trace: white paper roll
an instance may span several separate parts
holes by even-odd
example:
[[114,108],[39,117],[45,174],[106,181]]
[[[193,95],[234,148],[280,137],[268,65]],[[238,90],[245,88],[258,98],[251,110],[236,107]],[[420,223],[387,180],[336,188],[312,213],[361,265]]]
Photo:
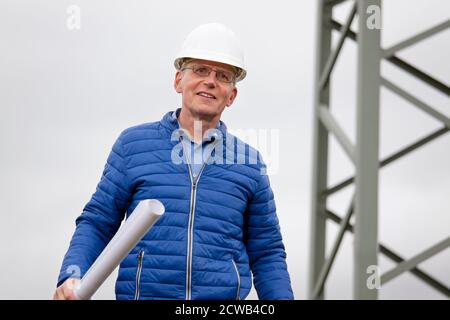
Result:
[[162,215],[165,210],[164,206],[160,201],[152,199],[141,200],[132,213],[108,244],[81,280],[80,284],[74,291],[76,297],[80,300],[89,300],[96,291],[113,271],[144,236]]

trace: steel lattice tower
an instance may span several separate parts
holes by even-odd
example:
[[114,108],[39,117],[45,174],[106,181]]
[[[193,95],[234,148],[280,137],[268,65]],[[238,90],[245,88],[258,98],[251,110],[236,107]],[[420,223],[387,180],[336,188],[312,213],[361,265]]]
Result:
[[[378,175],[379,169],[435,139],[447,133],[450,129],[450,119],[427,104],[380,75],[380,63],[383,59],[450,97],[450,87],[396,56],[396,52],[450,27],[450,19],[399,43],[389,48],[383,49],[380,42],[380,28],[369,28],[367,21],[377,7],[381,15],[381,0],[355,0],[344,26],[334,20],[332,13],[333,7],[346,0],[319,0],[318,13],[315,82],[314,115],[314,133],[311,222],[310,260],[309,273],[309,299],[324,299],[324,286],[346,230],[354,233],[354,282],[353,295],[355,299],[378,299],[378,291],[367,286],[368,266],[378,266],[378,252],[397,263],[397,266],[381,275],[380,282],[384,284],[398,275],[408,271],[449,298],[450,289],[416,266],[422,262],[450,246],[450,236],[428,249],[408,259],[403,258],[378,241]],[[383,86],[441,122],[442,127],[384,159],[379,160],[379,106],[380,86]],[[356,139],[354,145],[330,111],[330,77],[337,58],[347,38],[357,42],[357,100]],[[335,137],[355,167],[355,176],[333,186],[327,186],[328,144],[329,133]],[[346,215],[342,218],[327,208],[327,197],[352,184],[355,183],[355,191],[347,210]],[[326,257],[325,251],[326,219],[339,223],[340,227],[330,254]],[[335,49],[331,47],[332,31],[341,32]],[[359,17],[357,34],[351,30],[351,25],[356,13]],[[354,226],[349,223],[354,212],[355,218]]]

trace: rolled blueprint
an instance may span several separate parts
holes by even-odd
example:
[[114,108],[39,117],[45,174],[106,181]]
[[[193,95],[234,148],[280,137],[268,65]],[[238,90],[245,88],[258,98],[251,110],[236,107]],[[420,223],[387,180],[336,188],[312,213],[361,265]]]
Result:
[[152,199],[141,200],[134,210],[89,269],[81,280],[79,284],[74,291],[76,297],[80,300],[89,300],[96,291],[113,271],[144,236],[162,215],[165,210],[164,206],[160,201]]

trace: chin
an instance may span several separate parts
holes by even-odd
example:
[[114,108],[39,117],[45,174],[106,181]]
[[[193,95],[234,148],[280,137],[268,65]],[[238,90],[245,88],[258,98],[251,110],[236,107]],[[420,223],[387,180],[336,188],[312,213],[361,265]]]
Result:
[[194,108],[198,114],[204,115],[215,116],[219,113],[219,109],[217,106],[207,105],[202,104]]

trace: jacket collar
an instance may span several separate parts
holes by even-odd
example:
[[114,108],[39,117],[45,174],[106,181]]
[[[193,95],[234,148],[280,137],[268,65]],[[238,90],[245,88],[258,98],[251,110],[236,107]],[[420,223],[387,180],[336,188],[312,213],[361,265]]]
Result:
[[[166,113],[160,121],[162,126],[163,126],[172,134],[174,130],[180,129],[177,117],[181,111],[181,108],[179,108],[174,111],[170,111]],[[227,133],[227,128],[224,122],[220,120],[219,119],[219,124],[217,129],[221,131],[223,137],[226,137]]]

